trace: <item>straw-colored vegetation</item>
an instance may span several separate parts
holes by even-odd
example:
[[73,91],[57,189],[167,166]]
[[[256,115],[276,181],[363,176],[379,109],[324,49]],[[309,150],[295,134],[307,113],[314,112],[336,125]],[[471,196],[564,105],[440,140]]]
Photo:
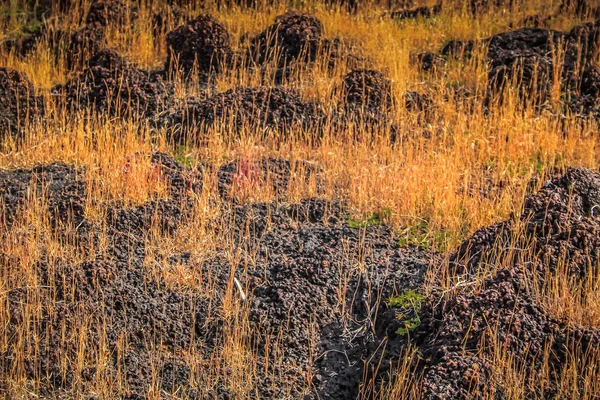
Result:
[[[306,160],[319,167],[320,188],[315,179],[294,179],[281,202],[293,202],[312,196],[343,201],[356,228],[382,223],[390,225],[403,245],[418,245],[436,252],[451,251],[477,229],[505,219],[520,210],[530,181],[537,177],[535,191],[552,174],[572,165],[600,169],[600,143],[597,122],[561,118],[558,106],[540,111],[508,91],[505,101],[491,106],[488,113],[481,107],[487,87],[486,48],[478,48],[474,57],[466,62],[453,61],[442,71],[423,73],[411,62],[411,54],[440,49],[449,39],[481,39],[507,30],[529,15],[556,9],[558,2],[531,0],[514,12],[501,7],[473,18],[461,0],[446,1],[440,16],[398,22],[382,16],[387,4],[364,5],[352,16],[341,7],[327,8],[318,1],[292,1],[294,8],[312,13],[322,21],[326,37],[341,38],[351,52],[362,56],[365,66],[384,72],[392,81],[395,98],[393,121],[398,127],[396,143],[392,144],[385,128],[365,131],[349,126],[344,132],[332,125],[317,142],[309,133],[256,132],[251,128],[214,124],[201,146],[170,144],[163,132],[155,132],[143,121],[84,112],[66,113],[62,99],[51,96],[49,89],[82,71],[83,64],[69,70],[63,56],[57,57],[43,44],[24,59],[13,52],[0,49],[0,65],[25,72],[47,102],[46,118],[27,127],[21,142],[6,136],[0,152],[0,169],[16,169],[59,161],[74,165],[87,180],[85,217],[101,228],[105,223],[107,205],[133,207],[151,199],[168,198],[170,189],[147,156],[156,150],[171,154],[190,171],[205,161],[217,167],[236,158],[251,160],[269,156],[291,160]],[[38,398],[39,383],[27,377],[26,367],[38,357],[42,316],[59,304],[51,301],[55,287],[40,287],[34,266],[42,258],[55,267],[96,259],[110,243],[98,239],[96,246],[83,248],[77,243],[74,226],[52,226],[46,204],[33,195],[19,210],[11,227],[0,224],[0,366],[7,351],[20,356],[0,380],[0,396],[7,398]],[[249,257],[228,232],[216,186],[216,172],[204,175],[204,189],[194,197],[194,208],[174,236],[155,227],[147,234],[145,262],[149,277],[166,286],[207,299],[213,295],[215,280],[208,271],[191,267],[221,253],[233,267]],[[191,383],[209,398],[213,388],[225,387],[237,398],[254,398],[255,356],[261,349],[252,348],[252,331],[249,327],[247,303],[241,302],[233,271],[217,314],[212,316],[224,325],[213,354],[199,354],[194,350],[179,355],[192,366]],[[118,375],[105,373],[105,367],[116,358],[118,364],[129,344],[108,344],[104,335],[105,321],[88,318],[83,307],[78,326],[63,326],[61,368],[81,377],[87,365],[97,366],[93,379],[86,381],[75,379],[63,398],[112,398],[127,391]],[[105,45],[149,70],[161,67],[166,57],[165,33],[177,27],[169,20],[159,36],[152,35],[152,13],[166,6],[160,1],[141,0],[136,24],[110,26]],[[555,271],[533,295],[557,316],[575,324],[600,328],[599,277],[573,285],[565,271]],[[259,33],[288,8],[284,3],[258,10],[218,5],[216,0],[185,7],[185,15],[212,14],[228,28],[236,51],[247,45],[245,37]],[[304,98],[317,99],[333,112],[342,101],[336,89],[349,68],[338,64],[332,71],[319,62],[310,68],[297,68],[283,85],[298,89]],[[561,398],[599,398],[599,373],[586,365],[599,365],[600,353],[582,355],[573,354],[564,370]],[[545,380],[547,370],[538,370],[536,376],[523,375],[520,361],[504,354],[502,338],[491,336],[481,346],[490,346],[494,370],[511,398],[521,398],[530,380]],[[382,387],[366,378],[360,395],[382,398],[419,398],[419,378],[411,361],[418,353],[408,349],[391,379]],[[12,0],[0,5],[0,41],[20,34],[33,8],[23,0]],[[259,72],[233,67],[210,79],[216,93],[235,87],[264,85]],[[6,348],[16,340],[6,337],[9,318],[8,292],[25,288],[26,307],[16,349]],[[274,200],[271,187],[248,180],[235,183],[235,196],[242,202]],[[402,100],[406,89],[428,94],[434,103],[428,116],[406,110]],[[49,22],[71,32],[80,26],[89,2],[64,15],[51,15]],[[203,88],[194,78],[175,77],[177,98],[203,94]],[[433,272],[425,294],[441,289],[451,294],[453,279],[440,279],[443,263]],[[552,29],[566,30],[583,21],[567,15],[552,20]],[[286,369],[284,358],[275,356],[272,364],[260,366],[275,378]],[[192,261],[184,266],[167,263],[170,254],[190,251]],[[178,397],[164,393],[157,384],[147,395],[151,399]],[[456,100],[453,94],[458,87],[471,93],[472,101]],[[575,381],[587,380],[587,393],[577,393]],[[276,353],[281,338],[275,335],[267,339]],[[90,335],[97,336],[94,349],[88,345]]]

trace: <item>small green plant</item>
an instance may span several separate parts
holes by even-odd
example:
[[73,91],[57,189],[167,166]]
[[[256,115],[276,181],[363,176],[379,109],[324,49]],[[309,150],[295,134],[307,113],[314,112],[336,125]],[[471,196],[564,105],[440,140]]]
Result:
[[425,296],[411,289],[399,295],[388,298],[387,303],[390,307],[395,308],[402,308],[413,307],[417,306],[420,310],[420,304],[426,299]]
[[418,293],[411,289],[397,296],[388,298],[387,302],[388,306],[399,309],[398,318],[403,325],[395,332],[399,335],[405,335],[417,328],[421,322],[420,316],[421,308],[421,304],[425,301],[426,297],[422,294]]
[[434,248],[437,251],[446,251],[448,238],[446,230],[434,230],[429,227],[428,221],[424,220],[420,220],[414,225],[406,227],[400,234],[399,245],[402,246],[417,246],[426,249]]
[[387,217],[388,219],[391,215],[391,209],[386,208],[381,211],[374,213],[366,219],[361,220],[353,219],[348,219],[348,225],[354,229],[372,226],[376,226],[382,224]]
[[419,326],[421,321],[419,317],[417,316],[405,320],[403,321],[404,325],[403,327],[397,329],[396,334],[397,334],[401,336],[407,335],[410,331],[411,332]]
[[191,153],[188,152],[188,148],[186,146],[180,145],[175,150],[174,154],[174,158],[176,162],[185,167],[189,168],[193,166],[195,160]]

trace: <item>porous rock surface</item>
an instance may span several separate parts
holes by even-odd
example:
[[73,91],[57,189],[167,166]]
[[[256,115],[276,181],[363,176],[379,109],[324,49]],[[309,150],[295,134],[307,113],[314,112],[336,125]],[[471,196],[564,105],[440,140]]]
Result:
[[[232,240],[249,255],[234,266],[220,253],[198,265],[192,264],[189,253],[175,252],[164,267],[175,264],[200,269],[213,279],[215,293],[209,297],[194,295],[175,288],[168,288],[148,272],[145,260],[150,227],[158,225],[171,234],[176,233],[191,206],[192,199],[202,188],[202,172],[183,168],[167,155],[156,152],[151,159],[170,186],[169,196],[132,207],[108,204],[105,228],[85,218],[86,189],[85,175],[62,163],[40,166],[30,170],[3,171],[0,175],[0,196],[10,212],[26,202],[30,185],[46,184],[51,213],[59,222],[66,213],[74,217],[64,222],[75,228],[76,240],[85,248],[98,248],[100,238],[110,244],[85,262],[55,261],[42,257],[33,265],[38,285],[53,289],[36,292],[20,287],[8,294],[9,338],[24,322],[27,304],[41,297],[47,306],[40,311],[43,322],[30,333],[42,338],[35,360],[24,364],[26,377],[40,381],[40,395],[50,398],[78,382],[92,381],[98,366],[86,361],[80,371],[59,362],[67,353],[74,357],[80,346],[65,340],[61,332],[76,330],[84,317],[92,326],[104,326],[103,331],[89,330],[85,346],[90,352],[104,342],[113,354],[125,340],[127,349],[103,367],[102,374],[124,377],[120,395],[126,397],[145,396],[153,382],[157,382],[161,390],[188,398],[225,397],[234,395],[222,384],[211,388],[192,386],[190,378],[196,368],[175,354],[192,350],[207,360],[220,343],[224,321],[219,312],[233,270],[248,296],[251,349],[258,349],[259,368],[254,386],[259,396],[279,398],[291,387],[293,397],[340,399],[356,396],[363,373],[363,361],[378,348],[389,327],[390,318],[381,318],[375,323],[377,310],[384,314],[386,306],[378,300],[410,288],[419,290],[431,255],[418,249],[400,247],[388,228],[377,225],[360,229],[350,227],[339,204],[313,199],[304,200],[297,204],[269,203],[224,205],[221,230],[232,233]],[[4,370],[22,364],[9,348],[2,356]],[[317,371],[310,390],[306,393],[308,368]],[[276,354],[273,338],[281,334],[283,354]],[[282,356],[286,366],[284,370],[268,370]],[[64,234],[62,225],[56,225],[58,235]],[[339,354],[345,354],[344,363],[340,362]]]
[[26,74],[9,68],[0,68],[0,139],[7,135],[14,135],[20,133],[24,125],[43,114],[43,103],[41,98],[36,95],[34,87]]
[[[494,377],[499,373],[491,368],[492,353],[483,351],[476,354],[475,350],[497,341],[507,355],[517,357],[524,367],[522,374],[533,382],[525,395],[535,397],[560,395],[560,378],[572,354],[588,354],[588,350],[600,346],[600,329],[573,325],[552,314],[533,294],[544,287],[546,276],[563,273],[575,283],[597,277],[600,258],[600,215],[596,211],[600,204],[600,174],[581,168],[575,168],[560,177],[546,183],[538,193],[528,197],[520,217],[516,221],[510,220],[481,229],[462,245],[451,258],[451,271],[463,277],[463,288],[448,298],[432,298],[424,311],[424,317],[416,341],[420,346],[424,359],[424,398],[484,398],[490,394],[503,398],[506,388]],[[479,289],[471,290],[464,282],[484,270],[486,265],[493,265],[504,260],[504,266],[485,280]],[[531,246],[525,263],[518,255],[511,255],[511,251],[525,250]],[[536,374],[544,368],[549,368],[549,379],[539,379]],[[524,224],[523,237],[519,239],[515,232],[520,224]],[[546,366],[543,361],[548,347],[551,351]]]
[[232,89],[202,100],[189,99],[184,105],[166,111],[157,116],[155,123],[159,127],[165,127],[169,129],[174,140],[180,142],[191,139],[191,133],[202,133],[203,129],[213,126],[217,122],[223,122],[225,127],[235,126],[237,130],[244,128],[261,129],[269,128],[284,131],[291,128],[316,128],[325,120],[324,112],[319,104],[311,101],[304,100],[296,90],[280,87],[259,87],[253,88],[241,87]]
[[208,73],[212,71],[218,72],[224,63],[228,62],[232,55],[232,51],[230,41],[230,35],[225,26],[213,18],[207,15],[201,15],[174,30],[168,33],[166,38],[168,48],[166,68],[172,68],[176,67],[180,70],[190,74],[195,65],[200,73]]
[[147,72],[140,69],[133,63],[121,57],[113,50],[106,49],[99,52],[90,59],[86,68],[80,75],[63,85],[58,85],[52,89],[53,93],[65,96],[67,106],[71,109],[79,109],[91,107],[98,111],[108,112],[112,114],[131,116],[140,115],[149,116],[161,110],[172,92],[172,87],[167,83],[163,81],[160,75]]

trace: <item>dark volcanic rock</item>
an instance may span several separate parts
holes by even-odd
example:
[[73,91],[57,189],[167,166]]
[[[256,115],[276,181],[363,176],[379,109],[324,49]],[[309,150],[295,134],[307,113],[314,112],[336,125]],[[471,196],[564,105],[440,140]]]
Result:
[[[109,357],[106,373],[114,379],[119,372],[130,393],[146,395],[152,378],[152,362],[164,375],[164,385],[176,385],[172,390],[189,393],[179,386],[190,384],[178,378],[186,369],[173,365],[172,353],[192,347],[194,336],[210,328],[206,318],[209,308],[205,298],[189,295],[165,288],[157,282],[148,278],[144,265],[145,246],[151,223],[157,222],[174,230],[189,207],[189,193],[201,190],[202,179],[195,174],[191,176],[168,155],[157,153],[152,156],[152,161],[170,186],[170,198],[149,202],[135,208],[122,208],[116,205],[108,208],[105,228],[98,227],[84,218],[85,199],[84,188],[86,182],[78,177],[74,169],[63,164],[54,164],[29,170],[5,171],[0,172],[0,194],[9,212],[17,207],[34,187],[40,188],[42,180],[47,187],[48,205],[52,215],[65,220],[72,215],[79,244],[85,248],[97,248],[100,236],[108,241],[108,247],[85,262],[48,261],[44,256],[34,265],[40,285],[52,285],[52,292],[43,290],[35,294],[43,299],[44,307],[41,312],[42,322],[36,335],[42,335],[45,339],[34,362],[27,362],[25,372],[29,376],[38,378],[42,392],[50,398],[55,394],[71,387],[75,379],[89,380],[96,367],[94,362],[87,362],[81,374],[76,376],[72,367],[61,363],[67,354],[75,355],[72,343],[64,342],[61,327],[70,330],[79,329],[82,318],[91,323],[86,349],[97,349],[102,339],[109,347],[111,352],[116,351],[121,339],[126,339],[127,348],[120,347],[122,361]],[[12,332],[22,322],[24,304],[32,300],[30,290],[11,290],[8,300],[11,324],[7,332]],[[15,359],[11,352],[3,359],[2,368],[10,368]],[[57,225],[57,235],[65,234],[61,226]],[[104,337],[100,337],[100,326],[105,326]]]
[[147,72],[139,69],[136,65],[122,58],[112,50],[103,50],[89,60],[87,68],[76,78],[63,85],[59,85],[52,89],[54,93],[66,96],[67,106],[72,109],[91,107],[101,111],[108,111],[114,115],[118,114],[123,116],[150,115],[160,110],[169,97],[172,90],[170,86],[162,81],[158,75],[151,75]]
[[433,107],[434,103],[430,96],[416,92],[411,91],[407,91],[405,94],[405,105],[407,110],[417,112],[426,112],[430,111]]
[[[43,256],[34,264],[36,290],[8,280],[7,309],[10,316],[6,328],[9,344],[17,343],[19,328],[26,322],[28,305],[41,301],[40,322],[27,331],[25,339],[40,338],[35,356],[27,360],[18,359],[16,350],[9,349],[2,354],[1,371],[19,367],[29,379],[37,379],[40,393],[49,398],[69,390],[76,382],[94,380],[98,361],[93,357],[81,359],[83,369],[76,368],[74,361],[82,345],[88,355],[101,347],[118,357],[105,358],[102,373],[111,379],[121,379],[126,386],[111,396],[144,397],[155,383],[167,392],[190,398],[205,398],[207,393],[190,385],[196,376],[205,372],[189,365],[183,354],[191,351],[208,360],[222,347],[223,329],[230,319],[219,312],[233,273],[247,295],[250,331],[248,347],[257,351],[258,367],[252,389],[261,397],[281,398],[290,387],[294,398],[304,396],[305,378],[309,367],[318,373],[309,398],[343,399],[356,397],[363,372],[363,362],[379,348],[387,333],[388,318],[374,318],[377,312],[386,314],[387,306],[380,300],[409,289],[420,290],[430,255],[418,249],[402,249],[387,227],[371,226],[359,229],[349,228],[340,205],[312,199],[289,205],[276,203],[226,206],[221,217],[223,233],[232,232],[235,246],[245,250],[238,264],[233,265],[219,249],[216,256],[199,264],[191,264],[189,253],[174,252],[160,267],[162,271],[176,265],[202,272],[202,276],[211,277],[211,294],[194,294],[168,286],[149,271],[147,247],[152,225],[158,222],[174,235],[194,196],[201,190],[202,177],[196,172],[184,169],[166,154],[156,153],[151,159],[171,188],[169,197],[130,208],[108,205],[106,225],[92,223],[83,217],[84,188],[70,167],[58,164],[27,171],[6,171],[0,179],[0,192],[6,204],[17,205],[31,188],[29,181],[36,170],[47,181],[49,204],[61,215],[72,213],[77,216],[76,235],[82,249],[97,249],[93,256],[85,261],[53,260]],[[87,323],[85,343],[69,339],[63,332],[78,332]],[[281,355],[286,365],[284,370],[270,370]],[[227,389],[216,386],[215,397],[228,397]],[[347,354],[347,362],[340,364],[334,354]],[[2,255],[3,268],[15,268],[6,259]],[[65,211],[72,204],[78,204],[72,211]],[[234,302],[240,297],[236,288]],[[98,247],[100,240],[109,245]],[[278,163],[285,171],[288,165]]]
[[[595,62],[599,53],[600,22],[596,22],[577,26],[567,33],[543,29],[525,28],[496,35],[487,40],[489,44],[488,56],[489,68],[488,100],[509,87],[516,87],[521,98],[531,98],[543,105],[548,99],[554,86],[558,81],[562,94],[561,99],[565,107],[579,114],[598,116],[598,98],[594,88],[596,79]],[[558,50],[563,54],[560,65],[556,64]]]
[[118,23],[123,24],[127,24],[135,22],[138,17],[138,10],[136,2],[134,2],[127,0],[93,0],[85,20],[85,25],[89,26],[92,25],[105,27],[110,24]]
[[563,36],[561,32],[542,29],[527,28],[517,30],[493,36],[490,40],[488,52],[489,68],[488,77],[492,91],[499,91],[506,86],[510,85],[519,88],[522,94],[542,96],[542,101],[549,92],[554,72],[553,50]]
[[344,101],[344,108],[342,117],[342,124],[346,123],[346,119],[370,126],[389,126],[391,122],[389,113],[392,109],[393,99],[391,81],[380,72],[372,70],[359,69],[350,72],[343,79],[341,90]]
[[67,61],[68,68],[73,68],[84,62],[103,47],[106,29],[109,24],[132,24],[138,19],[138,11],[136,3],[125,0],[94,0],[91,4],[83,26],[79,29],[72,33],[64,30],[55,28],[53,24],[45,21],[39,29],[14,45],[21,56],[26,56],[36,48],[43,39],[47,40],[48,46],[56,57],[61,56]]
[[48,165],[38,166],[31,169],[4,170],[0,171],[0,196],[2,208],[2,225],[11,225],[17,213],[27,202],[35,199],[39,200],[44,197],[51,217],[55,223],[59,221],[66,222],[70,221],[76,225],[83,220],[85,208],[84,182],[81,176],[82,172],[72,167],[62,163],[54,163]]
[[440,54],[446,57],[463,58],[467,58],[471,56],[474,49],[475,43],[474,41],[466,40],[467,41],[455,40],[451,40],[441,49]]
[[152,25],[154,38],[155,37],[162,33],[166,33],[167,27],[169,22],[173,22],[176,26],[180,26],[184,22],[185,16],[184,11],[178,6],[174,4],[164,9],[156,11],[152,16]]
[[508,9],[509,11],[522,0],[470,0],[469,4],[470,6],[470,12],[475,16],[487,12],[494,9],[503,8]]
[[66,52],[66,58],[68,66],[72,68],[85,62],[90,57],[97,53],[104,46],[104,38],[106,34],[104,27],[95,25],[88,25],[74,32],[67,43],[69,48]]
[[405,9],[391,12],[389,15],[391,19],[400,20],[420,18],[430,18],[441,13],[442,9],[442,5],[441,3],[432,7],[428,7],[424,6],[413,9]]
[[411,62],[416,65],[422,71],[432,71],[440,69],[444,67],[446,63],[446,59],[445,58],[434,53],[429,51],[427,52],[411,55]]
[[364,110],[375,113],[389,109],[392,103],[391,81],[378,71],[358,69],[351,72],[346,75],[343,80],[343,89],[345,102],[347,107]]
[[[238,279],[249,282],[251,307],[250,320],[261,356],[261,371],[267,362],[272,363],[274,348],[268,337],[282,337],[280,346],[290,367],[281,372],[283,381],[292,381],[299,390],[306,385],[305,375],[314,351],[313,368],[317,375],[313,380],[314,392],[306,398],[341,399],[356,398],[363,375],[376,361],[368,361],[388,334],[389,319],[383,317],[388,308],[383,300],[409,289],[420,291],[430,255],[420,250],[399,248],[388,228],[381,226],[354,229],[349,227],[338,205],[316,200],[307,200],[295,205],[278,207],[268,204],[258,204],[234,207],[230,212],[234,215],[225,219],[236,221],[241,237],[251,234],[246,244],[256,255],[256,268],[251,268],[246,279],[240,264]],[[260,378],[257,383],[261,397],[279,398],[284,396],[284,389]],[[361,272],[354,267],[354,261],[363,248],[366,252],[364,260],[365,270]],[[293,398],[302,397],[303,393],[294,391]],[[345,316],[340,309],[341,303],[349,314]]]
[[39,44],[43,42],[46,43],[48,48],[57,61],[63,59],[66,61],[67,67],[71,69],[79,65],[101,49],[103,45],[105,36],[105,28],[100,25],[91,24],[83,27],[72,33],[61,29],[58,29],[48,23],[46,23],[30,35],[15,42],[10,45],[21,57],[26,57],[38,48]]
[[566,15],[570,14],[582,19],[591,18],[600,18],[600,8],[594,1],[584,0],[563,0],[559,8],[558,15]]
[[157,126],[170,128],[172,138],[179,143],[191,139],[190,134],[195,133],[201,133],[203,128],[212,126],[219,121],[225,123],[225,127],[234,126],[238,129],[244,127],[261,130],[265,128],[272,128],[280,130],[286,130],[290,128],[317,128],[325,119],[325,115],[319,104],[302,99],[297,91],[280,87],[271,88],[263,87],[256,88],[236,88],[201,101],[189,101],[188,104],[178,109],[167,111],[157,117]]
[[207,73],[211,71],[218,71],[225,62],[230,59],[232,52],[230,44],[230,35],[223,25],[214,19],[206,15],[200,15],[200,16],[171,32],[167,34],[167,45],[169,49],[166,64],[166,68],[174,68],[176,65],[181,70],[187,73],[191,72],[194,66],[197,65],[198,71],[202,73]]
[[25,74],[8,68],[0,68],[0,139],[9,134],[17,134],[21,131],[23,126],[43,113],[43,104],[42,99],[36,96],[34,87]]
[[[424,357],[424,398],[443,398],[449,396],[456,398],[483,398],[491,393],[502,394],[504,389],[492,377],[495,373],[491,368],[489,352],[475,355],[475,351],[499,339],[503,351],[518,358],[524,367],[522,374],[536,383],[527,389],[527,396],[557,396],[562,370],[566,365],[570,354],[586,354],[600,345],[600,329],[571,327],[552,314],[533,297],[545,285],[546,274],[563,273],[575,284],[588,279],[597,279],[600,256],[600,214],[596,212],[600,204],[600,174],[584,169],[571,169],[563,176],[546,183],[539,192],[526,200],[520,223],[524,224],[524,238],[515,237],[516,222],[509,221],[482,229],[460,247],[451,259],[452,269],[468,279],[488,265],[496,265],[504,260],[500,270],[485,280],[478,290],[469,290],[467,286],[444,301],[434,300],[426,307],[418,338]],[[538,379],[536,375],[542,369],[547,348],[550,352],[548,360],[549,380]],[[532,250],[523,263],[518,255],[510,255],[511,249],[517,249],[532,245]]]
[[257,161],[239,160],[223,165],[218,172],[218,190],[220,195],[226,199],[232,199],[232,192],[241,187],[246,187],[250,188],[255,185],[269,185],[274,194],[278,197],[287,193],[290,182],[294,174],[303,173],[304,177],[303,181],[308,181],[310,177],[316,173],[316,167],[305,162],[297,161],[293,164],[288,160],[270,158]]
[[277,17],[275,23],[251,40],[250,46],[251,58],[260,63],[264,63],[270,60],[276,60],[278,65],[283,65],[292,60],[298,60],[313,61],[316,55],[323,36],[323,25],[314,15],[292,12]]

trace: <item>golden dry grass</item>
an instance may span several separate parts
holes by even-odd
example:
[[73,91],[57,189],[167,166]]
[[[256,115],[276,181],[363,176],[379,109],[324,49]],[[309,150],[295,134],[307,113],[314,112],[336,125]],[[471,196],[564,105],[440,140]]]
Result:
[[[448,39],[479,39],[504,31],[527,15],[556,7],[559,3],[534,0],[518,12],[497,11],[474,18],[463,12],[464,2],[447,2],[445,12],[432,19],[397,22],[381,17],[383,6],[364,7],[356,16],[346,14],[343,10],[331,11],[314,1],[297,1],[298,8],[314,13],[323,23],[326,37],[340,37],[369,61],[368,66],[385,72],[393,82],[398,99],[409,89],[430,94],[436,111],[426,121],[398,104],[394,117],[401,140],[393,146],[381,130],[357,137],[356,132],[327,131],[318,145],[298,135],[264,137],[249,129],[238,132],[232,126],[215,125],[210,130],[204,147],[173,148],[161,135],[157,140],[146,127],[139,128],[136,121],[109,118],[101,115],[68,115],[57,100],[46,121],[28,128],[21,146],[6,138],[0,153],[0,169],[11,169],[58,161],[82,167],[89,183],[86,216],[101,225],[106,204],[117,202],[129,206],[169,195],[168,189],[146,155],[155,150],[181,154],[193,165],[206,161],[218,166],[238,157],[250,160],[270,156],[293,160],[309,160],[320,167],[325,187],[317,194],[315,181],[295,180],[283,200],[293,202],[311,195],[346,201],[356,219],[387,209],[386,221],[408,244],[418,244],[439,251],[451,250],[479,228],[507,218],[520,209],[529,180],[572,165],[600,169],[600,148],[597,122],[561,121],[553,113],[522,109],[515,95],[485,115],[481,107],[471,107],[451,99],[454,86],[465,87],[480,103],[488,81],[483,49],[468,63],[452,63],[444,74],[422,75],[410,61],[410,54],[439,49]],[[230,265],[237,265],[242,256],[231,238],[219,230],[221,208],[214,175],[205,177],[205,188],[195,201],[193,212],[174,237],[156,229],[148,237],[146,263],[151,275],[162,284],[210,298],[214,279],[186,265],[168,265],[165,261],[174,250],[189,251],[197,264],[215,254],[217,249],[228,254]],[[8,319],[7,290],[29,287],[52,293],[53,288],[40,288],[31,266],[43,256],[74,263],[93,259],[98,249],[82,249],[50,225],[45,204],[32,200],[21,209],[12,228],[1,227],[1,251],[14,262],[3,263],[0,278],[0,332]],[[225,326],[219,349],[209,359],[192,351],[182,356],[201,373],[193,373],[194,386],[207,390],[222,384],[239,398],[253,398],[254,357],[259,349],[252,349],[246,307],[236,300],[237,291],[232,274],[222,308],[213,318],[221,319]],[[600,327],[599,276],[574,286],[560,270],[536,296],[557,316],[578,325]],[[139,22],[131,26],[110,26],[106,45],[147,69],[160,67],[166,58],[165,33],[153,38],[151,24],[152,11],[165,6],[159,2],[141,1]],[[43,45],[25,59],[0,49],[0,65],[25,72],[38,90],[53,104],[47,89],[65,81],[83,67],[71,71]],[[201,2],[184,10],[190,17],[204,11],[215,15],[231,32],[234,46],[243,47],[242,36],[257,34],[287,9],[284,5],[264,10],[246,10]],[[37,393],[36,383],[25,380],[24,359],[35,359],[38,343],[34,333],[45,307],[35,289],[28,292],[27,323],[21,326],[18,354],[23,357],[7,379],[10,387],[4,398],[29,398]],[[322,64],[308,70],[298,70],[286,84],[299,90],[305,98],[317,99],[334,108],[340,101],[335,89],[348,69],[341,65],[330,71]],[[79,372],[87,362],[101,367],[109,362],[108,344],[101,340],[95,351],[83,351],[90,330],[103,332],[102,321],[90,321],[82,314],[79,327],[64,332],[64,342],[81,351],[63,356],[63,362]],[[598,374],[584,368],[582,359],[574,354],[563,374],[561,398],[597,398],[600,394]],[[502,353],[501,344],[491,339],[489,344],[498,375],[514,400],[523,396],[526,379],[545,379],[543,370],[535,377],[524,378],[520,372],[524,366]],[[409,350],[388,386],[379,389],[378,398],[419,398],[418,380],[410,361],[416,355]],[[100,368],[91,384],[76,383],[65,398],[77,398],[92,393],[101,398],[110,398],[123,389],[118,376],[106,376]],[[259,74],[233,68],[213,79],[218,92],[237,86],[256,86],[261,82]],[[18,0],[0,7],[4,20],[0,40],[17,32],[28,7]],[[236,196],[245,201],[267,201],[274,197],[267,187],[246,187],[241,183]],[[85,14],[87,2],[81,9],[51,23],[73,32]],[[198,82],[177,78],[176,94],[180,98],[201,93]],[[552,28],[565,31],[581,21],[567,16],[554,20]],[[284,355],[265,367],[275,376],[281,372]],[[575,392],[577,378],[589,382],[587,393]],[[0,354],[7,350],[9,339],[0,333]],[[598,365],[599,354],[586,355],[586,363]],[[151,399],[163,398],[158,386],[148,394]],[[269,340],[275,352],[281,339],[274,334]],[[373,382],[364,382],[364,398],[369,396]],[[175,28],[171,20],[164,31]],[[492,189],[490,196],[479,195]]]

